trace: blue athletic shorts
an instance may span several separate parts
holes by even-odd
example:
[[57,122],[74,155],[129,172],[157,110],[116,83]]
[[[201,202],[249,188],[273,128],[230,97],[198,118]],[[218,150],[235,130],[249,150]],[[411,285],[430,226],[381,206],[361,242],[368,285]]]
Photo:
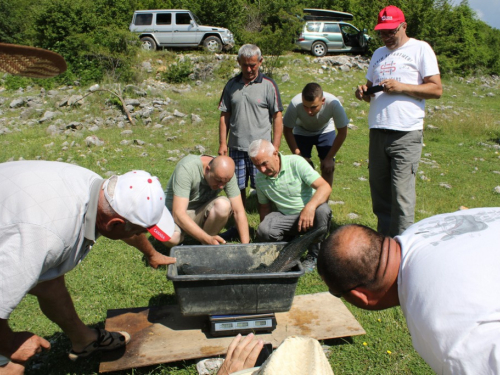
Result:
[[312,136],[294,135],[297,145],[300,150],[301,154],[304,158],[311,158],[312,154],[311,156],[313,146],[316,146],[319,158],[323,160],[331,149],[333,142],[335,138],[335,131],[325,133],[321,134]]
[[253,164],[246,151],[242,151],[235,149],[229,148],[229,156],[234,160],[235,164],[235,172],[237,179],[239,189],[241,190],[245,189],[248,185],[248,178],[250,178],[250,186],[255,189],[255,177],[257,170]]

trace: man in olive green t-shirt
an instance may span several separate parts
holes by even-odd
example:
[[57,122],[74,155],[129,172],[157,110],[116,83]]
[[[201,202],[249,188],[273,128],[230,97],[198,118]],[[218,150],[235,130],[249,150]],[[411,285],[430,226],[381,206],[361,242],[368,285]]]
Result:
[[[227,243],[218,233],[223,227],[233,212],[241,243],[249,243],[249,232],[248,223],[240,192],[234,174],[235,166],[233,160],[227,156],[214,157],[206,155],[188,155],[178,163],[169,181],[165,192],[166,196],[166,204],[173,216],[176,226],[173,236],[165,245],[169,247],[177,245],[184,240],[184,232],[204,244],[217,245]],[[223,188],[227,196],[218,196]]]

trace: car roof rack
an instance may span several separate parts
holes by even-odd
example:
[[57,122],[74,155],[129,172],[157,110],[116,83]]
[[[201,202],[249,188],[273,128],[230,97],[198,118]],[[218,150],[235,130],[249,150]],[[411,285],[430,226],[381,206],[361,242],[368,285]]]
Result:
[[304,20],[309,21],[339,21],[343,20],[345,21],[349,20],[353,20],[353,15],[350,13],[332,10],[318,9],[310,8],[306,8],[302,11],[307,15],[304,15]]

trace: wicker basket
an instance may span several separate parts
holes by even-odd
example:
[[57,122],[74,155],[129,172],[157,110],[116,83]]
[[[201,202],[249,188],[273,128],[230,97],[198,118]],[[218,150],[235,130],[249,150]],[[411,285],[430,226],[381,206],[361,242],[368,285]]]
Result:
[[0,43],[0,71],[15,75],[34,78],[50,78],[62,73],[67,70],[66,62],[62,56],[54,52],[38,48],[11,44]]

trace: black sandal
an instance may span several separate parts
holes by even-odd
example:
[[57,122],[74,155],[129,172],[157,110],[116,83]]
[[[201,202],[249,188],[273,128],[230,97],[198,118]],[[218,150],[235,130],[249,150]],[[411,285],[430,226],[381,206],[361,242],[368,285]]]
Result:
[[126,345],[130,340],[130,335],[126,332],[122,331],[118,332],[110,332],[104,329],[97,328],[96,330],[98,334],[98,339],[88,345],[80,352],[75,352],[73,349],[69,352],[68,356],[70,360],[75,361],[79,358],[85,358],[98,351],[107,351],[117,349],[122,347]]

